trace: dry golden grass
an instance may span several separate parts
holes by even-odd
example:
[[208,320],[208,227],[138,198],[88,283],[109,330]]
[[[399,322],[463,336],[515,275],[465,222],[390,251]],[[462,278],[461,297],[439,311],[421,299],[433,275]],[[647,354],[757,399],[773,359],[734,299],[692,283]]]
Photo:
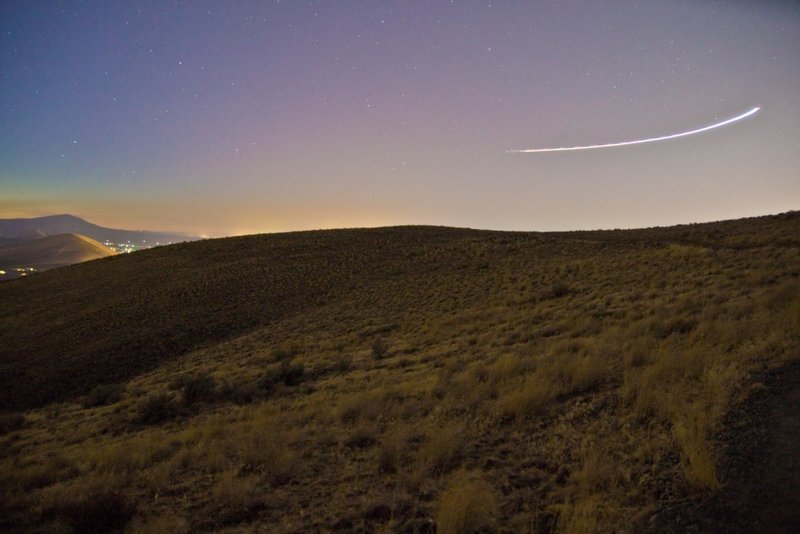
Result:
[[256,476],[249,475],[241,476],[235,471],[225,471],[218,475],[211,490],[210,501],[209,505],[217,521],[223,523],[240,522],[263,507],[263,503],[259,489],[259,482]]
[[685,466],[686,477],[692,483],[704,488],[715,489],[719,487],[715,465],[714,450],[708,440],[709,430],[708,418],[704,412],[692,408],[688,413],[675,422],[673,428],[674,434],[680,448],[682,460]]
[[536,376],[528,376],[516,387],[502,395],[498,401],[498,408],[501,416],[517,419],[527,419],[539,415],[538,410],[544,406],[559,394],[560,390],[557,385],[542,377]]
[[131,523],[128,529],[132,534],[162,534],[166,533],[173,534],[187,534],[190,532],[188,522],[183,518],[168,512],[161,515],[146,518],[140,517],[135,518]]
[[481,477],[480,473],[460,471],[454,474],[442,493],[438,503],[436,520],[437,532],[444,534],[472,534],[477,532],[490,531],[496,527],[496,512],[497,500],[494,489]]
[[[0,528],[57,531],[76,527],[82,513],[96,522],[117,522],[133,532],[229,530],[282,532],[344,530],[457,532],[491,530],[591,532],[630,530],[630,519],[664,504],[661,496],[713,492],[720,486],[714,435],[732,406],[757,388],[756,373],[798,359],[800,336],[800,216],[616,233],[522,234],[412,228],[265,236],[176,247],[85,266],[87,278],[137,273],[136,284],[153,284],[154,305],[137,302],[128,310],[114,300],[96,330],[58,323],[54,317],[75,311],[86,322],[78,303],[103,298],[80,286],[56,303],[45,294],[74,280],[56,270],[13,285],[0,284],[0,297],[10,304],[0,317],[0,376],[6,386],[13,368],[9,346],[27,363],[25,374],[58,390],[58,401],[44,398],[5,416],[0,448]],[[63,366],[47,367],[44,354],[59,354],[87,376],[67,387]],[[144,334],[116,326],[146,312],[164,316],[164,328],[143,322]],[[173,264],[178,274],[158,289],[160,269]],[[122,331],[133,348],[120,348],[108,336]],[[17,318],[41,312],[41,323],[29,327]],[[26,385],[11,384],[3,394],[21,396]],[[191,322],[196,344],[177,331]],[[190,288],[195,293],[188,305],[177,296]],[[141,352],[145,361],[119,370]],[[92,368],[99,354],[110,361]]]
[[463,457],[466,440],[464,425],[457,423],[450,423],[445,426],[439,426],[429,429],[427,438],[420,448],[417,458],[417,464],[420,476],[439,475],[446,473],[456,467]]

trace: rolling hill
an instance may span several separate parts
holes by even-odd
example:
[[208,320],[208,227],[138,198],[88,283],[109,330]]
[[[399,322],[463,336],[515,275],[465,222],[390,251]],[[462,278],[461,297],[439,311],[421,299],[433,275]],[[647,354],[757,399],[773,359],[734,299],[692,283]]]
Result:
[[33,218],[0,219],[0,239],[12,239],[18,241],[32,240],[67,233],[83,235],[100,242],[124,243],[129,241],[136,244],[159,242],[163,244],[197,240],[199,238],[185,234],[162,232],[124,230],[101,227],[72,215],[62,214],[57,215]]
[[114,255],[115,253],[107,247],[88,237],[76,234],[60,234],[33,240],[0,245],[0,269],[8,270],[16,266],[35,267],[38,271],[56,267],[70,265]]
[[766,491],[756,473],[788,473],[797,454],[789,410],[774,410],[796,396],[800,342],[800,213],[712,223],[625,231],[544,233],[413,227],[304,232],[241,237],[186,243],[102,259],[0,284],[0,402],[4,411],[0,441],[1,528],[23,530],[174,532],[204,531],[597,532],[751,531],[771,520],[779,528],[796,524],[797,497],[792,480],[771,489],[781,499],[749,499]]

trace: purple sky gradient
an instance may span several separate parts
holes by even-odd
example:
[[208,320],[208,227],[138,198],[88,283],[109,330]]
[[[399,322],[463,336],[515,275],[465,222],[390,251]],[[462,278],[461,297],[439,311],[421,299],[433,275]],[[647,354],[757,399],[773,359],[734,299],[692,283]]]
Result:
[[[537,230],[650,226],[772,213],[800,208],[800,5],[796,1],[668,1],[496,2],[5,2],[0,10],[0,218],[69,212],[108,226],[186,231],[211,235],[390,224],[438,224],[499,229]],[[606,143],[664,135],[696,128],[745,112],[756,105],[763,109],[748,120],[692,137],[659,143],[578,153],[508,154],[507,149]]]

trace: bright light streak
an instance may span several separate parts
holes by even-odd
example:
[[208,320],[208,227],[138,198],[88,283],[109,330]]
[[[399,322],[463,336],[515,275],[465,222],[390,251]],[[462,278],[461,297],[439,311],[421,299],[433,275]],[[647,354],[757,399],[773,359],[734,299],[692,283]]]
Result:
[[535,153],[552,152],[573,151],[617,147],[669,140],[687,136],[704,132],[730,124],[744,119],[757,113],[761,107],[754,107],[754,108],[738,116],[714,124],[690,131],[652,138],[621,142],[595,145],[569,147],[547,148],[521,149],[514,149],[506,151],[509,153]]

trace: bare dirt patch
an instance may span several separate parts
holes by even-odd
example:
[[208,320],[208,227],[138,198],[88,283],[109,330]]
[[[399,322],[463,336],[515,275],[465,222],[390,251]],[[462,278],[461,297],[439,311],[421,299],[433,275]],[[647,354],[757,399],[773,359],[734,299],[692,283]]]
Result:
[[723,430],[716,436],[720,453],[719,469],[722,489],[716,494],[690,499],[676,506],[666,508],[650,517],[646,530],[653,532],[741,532],[784,533],[795,532],[800,522],[800,362],[793,362],[778,369],[764,372],[760,386],[743,402],[727,415],[722,426]]

